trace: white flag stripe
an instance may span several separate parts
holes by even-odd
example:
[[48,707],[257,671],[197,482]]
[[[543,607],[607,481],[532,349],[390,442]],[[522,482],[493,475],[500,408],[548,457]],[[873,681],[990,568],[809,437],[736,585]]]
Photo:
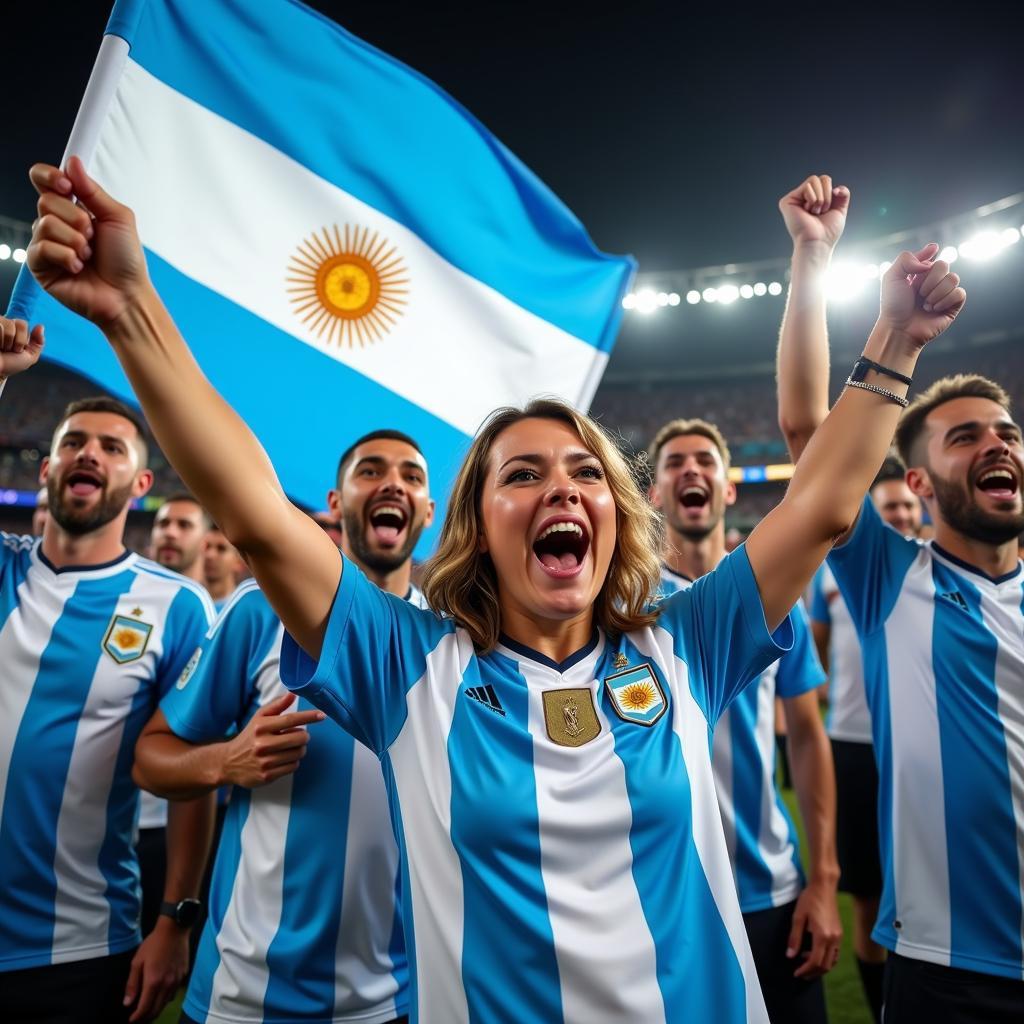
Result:
[[[495,406],[523,402],[535,394],[554,393],[579,403],[607,355],[527,311],[445,261],[407,228],[342,191],[255,136],[243,130],[167,86],[129,59],[101,132],[91,169],[106,189],[135,210],[144,244],[182,273],[335,360],[345,364],[469,435]],[[297,316],[288,291],[289,261],[305,238],[333,225],[358,225],[384,237],[402,259],[409,280],[404,311],[385,338],[361,347],[326,343]],[[172,183],[174,196],[189,198],[174,202],[160,182]],[[244,359],[246,339],[230,339]]]

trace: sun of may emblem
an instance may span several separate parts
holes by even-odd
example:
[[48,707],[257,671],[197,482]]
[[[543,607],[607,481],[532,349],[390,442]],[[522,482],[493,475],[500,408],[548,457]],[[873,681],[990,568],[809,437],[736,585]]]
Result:
[[621,702],[626,709],[633,711],[646,711],[656,702],[657,698],[653,685],[646,682],[630,683],[621,690],[619,695]]
[[404,262],[388,241],[369,229],[346,224],[340,230],[338,225],[315,232],[300,244],[289,262],[287,281],[290,300],[298,317],[325,342],[362,346],[380,339],[394,327],[407,302],[409,280]]

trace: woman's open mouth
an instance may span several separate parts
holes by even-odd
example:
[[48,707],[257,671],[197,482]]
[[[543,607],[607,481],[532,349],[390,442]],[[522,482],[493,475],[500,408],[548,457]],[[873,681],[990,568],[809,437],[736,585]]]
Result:
[[534,554],[541,566],[548,575],[557,579],[571,578],[581,572],[590,544],[589,535],[584,525],[576,519],[566,518],[550,521],[543,526],[532,546]]

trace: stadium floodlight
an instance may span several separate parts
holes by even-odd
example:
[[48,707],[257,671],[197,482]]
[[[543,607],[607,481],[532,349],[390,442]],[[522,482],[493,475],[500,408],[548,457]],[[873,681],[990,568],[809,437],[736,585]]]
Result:
[[668,296],[668,304],[673,307],[678,306],[681,300],[679,294],[674,292],[670,292]]
[[739,290],[740,296],[745,299],[749,299],[753,297],[754,291],[752,287],[748,284],[743,284]]
[[891,261],[883,261],[879,266],[879,272],[880,276],[885,274],[889,270],[892,265]]
[[717,288],[717,293],[718,301],[724,304],[730,304],[736,301],[739,297],[739,290],[735,285],[727,284]]
[[627,310],[631,310],[635,308],[636,302],[636,296],[631,291],[623,298],[622,303],[623,308]]
[[870,279],[877,279],[880,275],[880,270],[879,265],[871,263],[872,264],[864,264],[863,271],[865,278]]
[[782,285],[778,282],[773,281],[768,286],[768,295],[777,296],[782,293]]
[[657,295],[657,303],[659,307],[666,307],[669,303],[669,297],[667,293],[663,292],[659,292]]
[[867,281],[867,276],[863,268],[850,264],[838,263],[829,268],[825,276],[825,287],[827,296],[831,299],[842,302],[852,299],[861,293]]
[[25,249],[19,247],[14,249],[12,256],[13,260],[17,263],[22,264],[25,262],[27,254]]
[[959,252],[955,246],[947,245],[938,254],[937,259],[945,262],[951,264],[956,261],[959,256]]
[[657,293],[650,289],[643,289],[635,294],[635,309],[639,312],[645,314],[651,314],[658,306],[658,298]]
[[966,258],[977,261],[989,260],[998,254],[1005,246],[999,234],[995,231],[989,230],[980,232],[959,246],[960,254]]
[[703,301],[711,303],[716,302],[718,297],[716,288],[709,287],[704,289],[701,296]]
[[1014,244],[1021,240],[1021,233],[1016,227],[1008,227],[999,234],[1004,247]]
[[767,286],[762,282],[757,282],[753,287],[753,291],[754,295],[759,297],[764,296],[767,292]]
[[0,260],[7,260],[11,257],[12,251],[10,247],[6,244],[0,244]]
[[696,290],[689,290],[686,295],[686,302],[692,305],[699,303],[701,300],[701,293]]

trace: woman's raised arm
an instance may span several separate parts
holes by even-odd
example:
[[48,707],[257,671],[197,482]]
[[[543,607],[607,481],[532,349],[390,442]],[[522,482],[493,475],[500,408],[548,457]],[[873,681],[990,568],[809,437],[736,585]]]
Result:
[[[66,173],[51,165],[36,164],[29,175],[39,194],[38,217],[26,261],[40,285],[65,306],[95,323],[104,332],[132,385],[159,445],[183,480],[244,557],[288,630],[311,656],[317,657],[342,567],[340,554],[323,531],[287,499],[269,460],[255,436],[206,379],[149,280],[132,211],[111,198],[88,176],[80,160],[71,158]],[[273,401],[273,366],[264,373],[269,401]]]

